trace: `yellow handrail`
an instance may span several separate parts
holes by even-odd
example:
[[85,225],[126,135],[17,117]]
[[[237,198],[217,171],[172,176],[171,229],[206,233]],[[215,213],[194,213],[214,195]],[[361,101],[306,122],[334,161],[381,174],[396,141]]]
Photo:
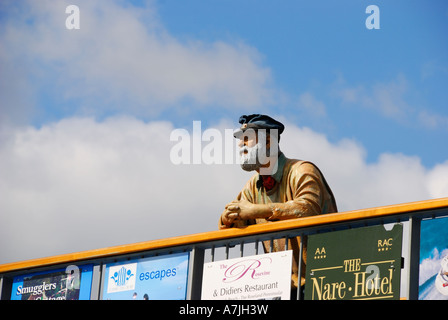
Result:
[[38,267],[72,263],[84,260],[89,260],[158,249],[195,244],[203,242],[229,239],[233,238],[279,231],[283,231],[320,225],[359,220],[367,218],[374,218],[383,217],[410,212],[431,210],[444,208],[448,208],[448,198],[437,199],[400,204],[343,212],[295,219],[257,225],[248,226],[244,228],[234,228],[168,238],[123,245],[59,255],[16,262],[0,265],[0,273],[3,273]]

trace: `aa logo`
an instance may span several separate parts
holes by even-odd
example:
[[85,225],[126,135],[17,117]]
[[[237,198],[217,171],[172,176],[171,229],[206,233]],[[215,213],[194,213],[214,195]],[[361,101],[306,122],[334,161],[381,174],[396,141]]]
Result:
[[314,259],[325,259],[326,257],[326,252],[325,247],[321,247],[323,248],[317,248],[314,254]]

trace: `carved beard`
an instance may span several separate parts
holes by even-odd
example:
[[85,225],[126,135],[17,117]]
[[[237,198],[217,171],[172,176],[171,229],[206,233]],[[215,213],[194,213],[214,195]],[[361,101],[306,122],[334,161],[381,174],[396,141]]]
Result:
[[[255,146],[251,147],[243,146],[240,150],[240,165],[243,170],[248,171],[255,171],[261,168],[260,174],[272,174],[276,172],[277,168],[277,160],[279,153],[278,143],[275,143],[271,135],[271,142],[275,146],[266,150],[266,144],[263,142],[267,141],[265,132],[259,131],[258,134],[258,142]],[[273,169],[272,165],[266,168],[262,166],[270,162],[275,164]],[[247,154],[243,153],[247,150]],[[274,159],[275,157],[275,161],[271,161]],[[266,172],[261,172],[263,170]]]
[[[260,168],[261,166],[258,155],[260,148],[260,143],[257,143],[254,147],[249,147],[245,146],[240,149],[240,165],[243,170],[248,171],[254,171]],[[249,152],[246,155],[245,151]]]

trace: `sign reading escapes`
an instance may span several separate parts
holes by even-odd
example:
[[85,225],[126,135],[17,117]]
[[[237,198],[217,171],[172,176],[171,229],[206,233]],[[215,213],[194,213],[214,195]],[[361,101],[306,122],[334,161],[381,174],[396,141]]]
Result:
[[373,299],[399,299],[400,289],[400,283],[402,240],[403,225],[395,224],[392,230],[388,231],[382,226],[366,227],[320,234],[310,235],[308,239],[307,264],[305,299],[310,300],[350,300]]
[[128,260],[105,265],[104,279],[104,283],[102,295],[102,300],[182,300],[186,299],[187,287],[187,281],[189,258],[189,252],[180,252],[171,254],[138,259]]

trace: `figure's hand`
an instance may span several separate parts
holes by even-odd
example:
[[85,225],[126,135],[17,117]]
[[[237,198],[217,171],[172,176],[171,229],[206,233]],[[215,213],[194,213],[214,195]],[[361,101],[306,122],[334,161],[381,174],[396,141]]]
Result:
[[223,224],[227,226],[231,226],[236,220],[245,220],[261,218],[266,218],[272,215],[272,212],[269,206],[265,204],[254,204],[244,199],[240,200],[235,200],[226,205],[225,209],[221,216],[221,220]]
[[256,212],[257,212],[256,207],[256,205],[244,199],[240,200],[235,200],[226,205],[224,213],[226,215],[227,219],[240,220],[246,220],[255,218]]
[[239,208],[236,203],[239,201],[234,201],[226,205],[225,209],[221,216],[221,220],[224,225],[228,227],[232,225],[234,221],[239,219]]

